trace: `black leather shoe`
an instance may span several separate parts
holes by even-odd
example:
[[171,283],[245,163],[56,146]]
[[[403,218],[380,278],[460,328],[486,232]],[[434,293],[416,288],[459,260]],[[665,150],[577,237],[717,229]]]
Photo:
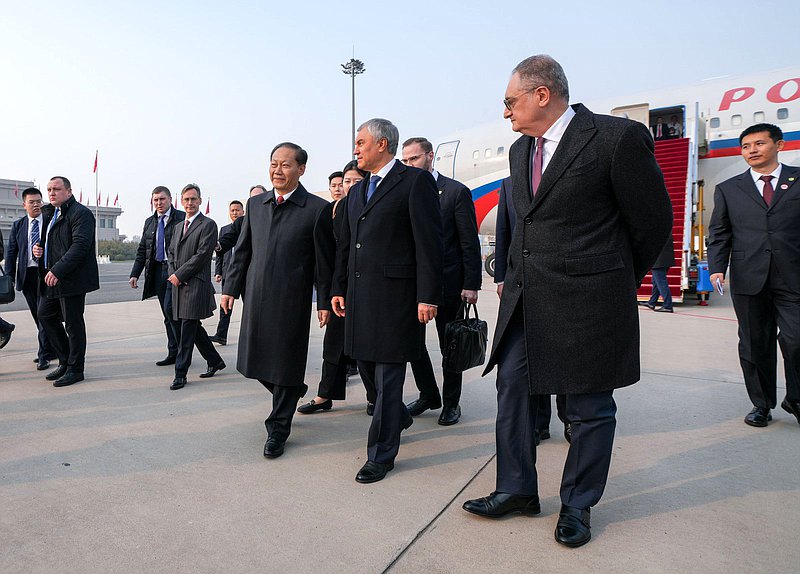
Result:
[[787,412],[794,415],[800,425],[800,401],[789,401],[788,399],[784,399],[781,404],[781,408]]
[[176,356],[167,356],[167,357],[155,363],[158,366],[166,366],[175,364],[176,360]]
[[571,423],[564,423],[564,436],[567,442],[571,444],[572,432]]
[[67,369],[67,364],[59,364],[59,366],[45,376],[46,380],[54,381],[60,379],[66,373]]
[[496,491],[485,497],[466,501],[462,507],[466,511],[477,515],[489,518],[499,518],[512,513],[521,513],[527,515],[537,515],[541,513],[541,508],[538,495],[520,495],[497,492]]
[[227,340],[217,335],[212,335],[214,336],[209,337],[209,340],[221,346],[226,346],[227,342]]
[[209,378],[214,376],[216,372],[225,368],[226,364],[222,362],[214,366],[208,366],[206,372],[199,375],[199,378]]
[[586,543],[591,539],[590,522],[590,509],[581,509],[568,506],[562,504],[557,525],[554,533],[556,541],[568,547],[578,547]]
[[444,426],[448,426],[456,424],[459,420],[461,415],[461,410],[459,404],[454,407],[444,407],[440,415],[438,420],[438,424]]
[[766,408],[754,407],[744,419],[744,422],[750,426],[757,427],[767,427],[768,422],[772,420],[772,416],[770,412],[770,409]]
[[358,472],[355,480],[360,483],[371,483],[379,481],[385,478],[386,474],[394,468],[394,463],[385,464],[369,461],[358,471]]
[[348,365],[346,372],[347,377],[359,375],[357,367],[354,365]]
[[673,313],[673,309],[671,308],[660,307],[660,308],[655,310],[655,312],[664,313]]
[[411,416],[416,416],[420,415],[427,410],[433,410],[441,408],[441,402],[437,402],[422,398],[420,398],[406,405],[410,412]]
[[321,403],[317,403],[312,399],[311,401],[297,408],[297,412],[301,414],[311,414],[320,410],[327,411],[332,408],[332,400],[327,400]]
[[37,361],[37,370],[41,371],[46,370],[50,367],[50,361],[46,359],[42,359],[42,360]]
[[84,380],[84,376],[83,372],[67,371],[63,376],[56,380],[53,384],[54,387],[61,387],[68,386],[73,384]]
[[187,383],[187,379],[184,377],[175,377],[175,378],[170,386],[170,390],[178,390],[184,387]]
[[375,407],[374,403],[368,402],[367,405],[366,410],[366,414],[369,416],[373,416]]
[[264,456],[268,458],[276,458],[280,456],[284,453],[285,447],[285,441],[282,441],[276,438],[268,438],[265,444],[264,449]]
[[639,301],[638,304],[639,306],[643,306],[648,308],[652,310],[655,310],[655,305],[654,305],[648,301]]
[[8,328],[0,333],[0,350],[7,345],[11,338],[12,333],[15,329],[15,325],[9,323]]

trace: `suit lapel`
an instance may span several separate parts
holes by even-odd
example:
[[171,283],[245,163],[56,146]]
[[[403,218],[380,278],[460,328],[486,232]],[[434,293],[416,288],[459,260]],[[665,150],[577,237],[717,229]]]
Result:
[[[28,231],[29,227],[29,219],[27,214],[22,220],[19,230],[19,234],[17,240],[19,247],[18,266],[22,261],[27,267],[29,243],[29,235]],[[41,226],[40,224],[40,237],[41,235]]]
[[[389,193],[388,192],[402,180],[402,174],[408,169],[401,162],[397,161],[383,180],[379,184],[371,200],[366,203],[362,213],[366,213],[371,210],[373,206]],[[367,182],[366,187],[368,190],[369,178],[364,178]],[[373,176],[370,173],[369,177]]]
[[789,193],[796,193],[794,186],[800,178],[800,168],[792,166],[788,166],[784,164],[782,166],[780,179],[775,187],[774,197],[769,209],[773,209],[781,201],[783,197]]
[[201,213],[199,211],[196,217],[189,226],[187,231],[184,235],[182,228],[181,231],[181,235],[180,242],[182,242],[196,231],[201,226],[202,220],[206,217]]
[[439,191],[440,196],[445,190],[446,183],[444,178],[445,177],[440,174],[438,174],[437,181],[437,187]]
[[575,106],[576,115],[571,120],[544,172],[536,194],[531,205],[531,210],[535,209],[544,199],[564,172],[596,133],[593,116],[586,108],[579,104]]
[[749,169],[737,178],[737,186],[741,191],[758,205],[762,209],[767,210],[767,206],[762,196],[759,192],[753,180]]
[[531,185],[529,169],[530,164],[529,162],[534,140],[529,136],[522,136],[520,140],[520,150],[511,160],[512,164],[511,171],[516,176],[512,178],[512,198],[515,209],[518,213],[526,214],[530,211],[531,205]]

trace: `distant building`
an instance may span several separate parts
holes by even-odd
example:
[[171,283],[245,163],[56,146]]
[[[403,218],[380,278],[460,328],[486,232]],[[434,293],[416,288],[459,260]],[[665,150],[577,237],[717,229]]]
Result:
[[[25,211],[22,205],[22,192],[29,187],[36,187],[32,181],[0,179],[0,227],[6,247],[7,247],[11,227],[14,221],[25,215]],[[98,228],[98,239],[103,240],[118,240],[122,238],[117,227],[117,218],[124,212],[118,207],[109,207],[103,206],[97,207],[90,205],[89,207],[96,216]],[[46,189],[42,190],[43,200],[47,201]],[[76,194],[76,198],[80,198],[80,194]]]

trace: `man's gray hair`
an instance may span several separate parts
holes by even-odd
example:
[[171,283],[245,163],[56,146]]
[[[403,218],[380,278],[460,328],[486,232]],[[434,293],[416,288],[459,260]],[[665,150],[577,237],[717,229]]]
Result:
[[397,151],[399,140],[399,130],[389,120],[378,118],[374,118],[365,122],[359,126],[358,131],[366,129],[374,139],[376,143],[385,138],[387,141],[387,149],[390,154],[395,155]]
[[540,54],[526,58],[517,65],[512,72],[519,74],[521,80],[526,89],[532,90],[540,86],[547,87],[552,94],[569,102],[569,90],[567,78],[561,65],[549,55]]
[[193,189],[197,192],[199,199],[201,196],[201,191],[198,185],[194,183],[190,183],[185,186],[184,187],[181,192],[181,198],[188,191]]

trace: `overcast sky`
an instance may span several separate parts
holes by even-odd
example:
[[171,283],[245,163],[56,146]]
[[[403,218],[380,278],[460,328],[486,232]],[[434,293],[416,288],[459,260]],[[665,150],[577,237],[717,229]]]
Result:
[[[311,156],[303,182],[311,192],[327,188],[327,175],[350,159],[350,81],[339,66],[353,56],[366,62],[366,73],[357,79],[357,122],[379,115],[395,122],[403,139],[420,134],[434,140],[456,130],[493,121],[502,116],[502,99],[510,71],[519,60],[536,53],[549,53],[562,63],[568,76],[574,102],[692,83],[714,76],[742,74],[798,64],[800,35],[792,30],[800,18],[800,1],[641,1],[536,3],[532,1],[290,2],[50,2],[4,2],[0,11],[0,178],[32,180],[42,187],[53,174],[66,175],[85,196],[94,191],[93,165],[95,149],[100,149],[99,176],[102,197],[119,195],[124,215],[117,221],[122,234],[139,236],[153,186],[166,185],[176,194],[185,183],[196,182],[211,205],[211,215],[221,224],[227,223],[226,204],[233,198],[245,199],[250,186],[260,182],[268,187],[268,154],[274,144],[288,139],[302,145]],[[770,21],[762,33],[753,29],[754,19]]]

